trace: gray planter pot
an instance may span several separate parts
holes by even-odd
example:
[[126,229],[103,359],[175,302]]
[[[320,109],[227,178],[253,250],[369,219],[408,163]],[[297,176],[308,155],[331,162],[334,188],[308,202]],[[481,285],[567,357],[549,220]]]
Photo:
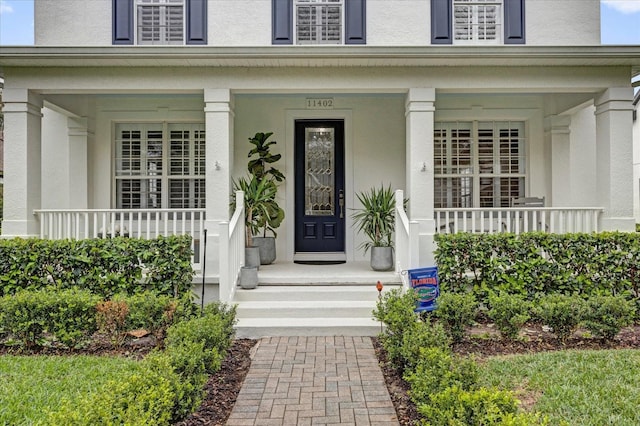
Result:
[[260,262],[260,256],[259,249],[256,245],[251,247],[245,247],[245,259],[244,266],[249,267],[254,267],[259,268]]
[[260,264],[265,266],[274,262],[276,258],[276,250],[275,237],[253,237],[253,244],[259,248]]
[[390,271],[393,267],[393,247],[371,247],[371,258],[370,262],[371,268],[375,271]]
[[243,266],[240,272],[240,278],[239,282],[242,289],[253,289],[257,288],[258,284],[258,268],[254,266],[251,267]]

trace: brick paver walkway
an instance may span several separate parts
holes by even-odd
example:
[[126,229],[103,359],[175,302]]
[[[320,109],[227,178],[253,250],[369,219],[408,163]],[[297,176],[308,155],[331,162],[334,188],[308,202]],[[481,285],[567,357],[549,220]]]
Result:
[[257,350],[227,425],[398,425],[398,421],[369,337],[273,337],[261,339],[258,343]]

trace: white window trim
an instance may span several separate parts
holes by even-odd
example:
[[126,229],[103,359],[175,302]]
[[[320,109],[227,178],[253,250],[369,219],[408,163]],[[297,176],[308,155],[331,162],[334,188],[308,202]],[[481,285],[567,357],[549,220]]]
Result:
[[[469,119],[467,120],[436,120],[434,128],[434,150],[435,148],[435,131],[442,128],[443,123],[448,130],[454,128],[448,125],[455,124],[456,129],[463,129],[456,123],[471,123],[470,131],[471,149],[471,165],[472,173],[468,173],[472,181],[472,205],[469,207],[480,207],[480,178],[515,178],[524,179],[521,196],[525,196],[529,182],[528,170],[529,152],[529,141],[527,135],[527,121],[515,119],[510,120],[492,119]],[[516,123],[520,124],[519,128],[522,133],[519,137],[522,141],[522,146],[520,147],[522,159],[519,165],[523,171],[519,173],[480,173],[479,158],[479,148],[477,138],[480,129],[479,122],[489,122],[493,124],[495,129],[495,123]],[[459,172],[457,173],[434,173],[434,178],[456,178],[465,177],[466,173]],[[500,164],[500,158],[499,145],[496,150],[496,135],[494,134],[493,164],[499,166]],[[451,159],[451,136],[447,135],[446,158]],[[499,197],[494,193],[494,207],[500,207],[495,202]]]
[[[452,41],[454,45],[498,45],[503,44],[504,7],[503,0],[453,0],[452,13],[451,12],[452,26]],[[496,38],[489,40],[480,40],[475,37],[469,40],[457,39],[456,34],[455,10],[456,6],[464,6],[462,5],[497,6],[496,27]],[[471,33],[476,33],[476,30]]]
[[[140,174],[122,175],[118,175],[118,137],[119,139],[118,129],[120,125],[129,126],[139,126],[140,129],[145,129],[149,126],[160,125],[163,133],[162,146],[162,172],[159,178],[161,181],[161,200],[160,207],[141,206],[140,209],[167,209],[171,208],[169,204],[170,185],[169,184],[172,179],[200,179],[205,180],[206,186],[206,148],[204,152],[205,169],[201,175],[190,174],[186,175],[174,175],[170,174],[170,136],[169,134],[171,126],[201,126],[203,131],[205,131],[205,123],[200,121],[132,121],[121,120],[113,122],[112,153],[112,162],[113,166],[111,179],[113,183],[113,192],[112,205],[118,207],[120,203],[117,185],[117,180],[147,180],[151,178],[147,175]],[[189,158],[190,169],[193,169],[196,160],[194,151],[190,149]],[[145,161],[141,152],[140,161]],[[206,205],[206,197],[204,201]]]
[[[134,0],[134,35],[135,45],[144,46],[152,46],[156,45],[161,46],[168,46],[170,45],[175,46],[186,45],[186,22],[187,18],[186,9],[186,0],[182,0],[179,2],[171,2],[168,0],[156,0],[152,3],[141,0]],[[154,7],[171,6],[173,7],[182,6],[182,39],[181,43],[155,42],[139,42],[139,35],[138,11],[139,6],[150,6]]]
[[[328,1],[326,0],[294,0],[293,23],[293,27],[294,45],[315,46],[345,45],[345,7],[344,3],[349,0]],[[324,43],[320,42],[308,42],[300,43],[298,39],[298,14],[297,12],[298,6],[310,6],[308,5],[324,6],[322,5],[340,6],[341,10],[341,24],[340,22],[341,29],[339,42]]]

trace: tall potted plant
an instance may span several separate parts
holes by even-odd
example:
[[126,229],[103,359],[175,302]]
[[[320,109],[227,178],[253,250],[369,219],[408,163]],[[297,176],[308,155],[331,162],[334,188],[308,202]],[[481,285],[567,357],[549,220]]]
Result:
[[369,239],[359,246],[366,252],[371,248],[371,269],[378,271],[385,271],[393,269],[393,249],[392,238],[395,226],[395,197],[390,185],[386,188],[382,185],[379,189],[374,187],[368,191],[358,192],[356,196],[362,207],[354,212],[352,216],[358,232],[362,233]]
[[[273,133],[269,132],[265,133],[257,132],[253,137],[249,138],[249,142],[254,146],[248,153],[249,160],[248,167],[249,174],[259,181],[265,181],[270,182],[270,186],[277,188],[278,183],[282,182],[285,178],[282,172],[272,165],[281,159],[281,154],[273,154],[270,148],[278,142],[269,139]],[[253,239],[253,244],[259,248],[260,260],[261,265],[270,264],[276,260],[276,251],[275,238],[278,236],[275,230],[279,227],[284,219],[285,213],[275,200],[277,193],[277,189],[273,193],[272,201],[267,208],[258,213],[257,219],[258,227],[255,231]],[[267,236],[267,231],[271,234]]]

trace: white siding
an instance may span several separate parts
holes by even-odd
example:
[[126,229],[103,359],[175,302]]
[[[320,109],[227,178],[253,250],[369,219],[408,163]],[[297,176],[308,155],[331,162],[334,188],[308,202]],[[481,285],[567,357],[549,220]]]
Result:
[[[35,4],[35,45],[71,46],[110,45],[112,41],[112,0],[37,0]],[[526,0],[526,41],[528,45],[600,45],[600,0]],[[430,2],[426,0],[367,0],[367,46],[425,46],[430,45]],[[208,43],[212,46],[271,46],[271,0],[210,0],[208,4]]]

